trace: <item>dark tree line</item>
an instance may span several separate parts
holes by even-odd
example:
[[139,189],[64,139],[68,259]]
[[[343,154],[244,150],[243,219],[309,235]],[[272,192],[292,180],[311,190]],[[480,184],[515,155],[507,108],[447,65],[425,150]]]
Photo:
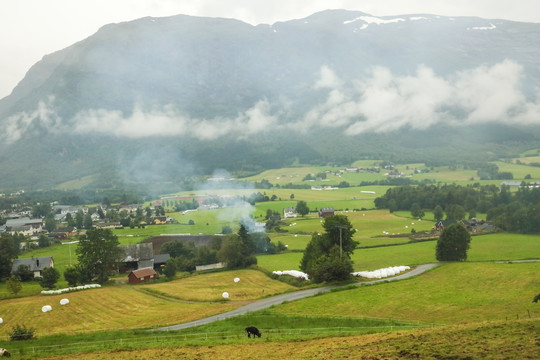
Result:
[[437,220],[442,218],[442,210],[446,213],[447,217],[456,220],[461,220],[467,211],[470,214],[487,213],[487,219],[503,230],[524,233],[540,233],[540,189],[521,186],[517,192],[511,192],[507,186],[486,185],[482,186],[478,184],[464,186],[452,185],[439,185],[405,186],[388,189],[385,195],[375,199],[375,206],[380,209],[386,208],[392,211],[400,210],[411,211],[421,209],[433,211]]

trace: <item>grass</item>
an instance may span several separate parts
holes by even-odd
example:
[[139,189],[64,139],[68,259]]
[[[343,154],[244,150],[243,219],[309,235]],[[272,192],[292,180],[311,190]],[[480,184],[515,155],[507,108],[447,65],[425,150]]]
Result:
[[[227,311],[242,305],[247,301],[293,289],[293,287],[270,278],[255,270],[240,270],[205,274],[154,285],[108,286],[103,288],[50,296],[39,295],[0,301],[0,316],[5,322],[0,328],[0,336],[6,336],[11,326],[18,324],[38,328],[38,336],[63,332],[67,333],[119,329],[126,329],[173,324],[193,320]],[[41,313],[41,307],[50,304],[54,310],[48,313]],[[59,300],[67,297],[71,302],[65,306],[59,306]],[[224,291],[230,292],[230,300],[224,302],[221,296]],[[240,277],[240,282],[234,284],[234,277]]]
[[[138,286],[137,288],[144,289],[149,289],[174,298],[190,301],[217,301],[222,300],[222,292],[228,292],[231,300],[238,301],[254,300],[264,296],[274,295],[295,289],[297,289],[282,282],[271,280],[260,271],[243,269],[239,270],[212,273],[193,276],[180,280],[156,284]],[[235,277],[240,279],[240,281],[234,282]]]
[[538,274],[540,263],[523,263],[509,264],[487,263],[449,263],[420,276],[406,280],[379,285],[360,287],[356,289],[326,294],[289,303],[273,308],[274,312],[295,315],[320,316],[359,316],[415,320],[425,323],[435,323],[454,324],[511,319],[527,317],[530,310],[533,317],[540,317],[540,311],[531,300],[538,291]]
[[[359,248],[355,250],[352,256],[355,271],[373,270],[390,266],[407,265],[413,265],[436,262],[435,255],[436,241],[431,241],[412,243],[405,243],[409,238],[381,238],[360,240],[360,246],[398,244],[394,246],[385,246],[369,248]],[[495,233],[486,235],[473,236],[468,254],[468,261],[517,260],[540,258],[540,238],[536,235],[532,235],[501,233]],[[272,271],[277,270],[298,270],[302,254],[297,252],[272,255],[257,256],[259,266]]]

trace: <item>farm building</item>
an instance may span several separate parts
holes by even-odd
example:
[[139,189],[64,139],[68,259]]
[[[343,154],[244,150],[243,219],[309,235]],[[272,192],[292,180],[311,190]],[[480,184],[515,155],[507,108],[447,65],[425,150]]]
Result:
[[131,270],[147,268],[153,268],[154,260],[153,243],[142,243],[141,244],[127,245],[119,246],[124,252],[120,267],[124,269]]
[[54,267],[53,257],[48,256],[46,257],[35,257],[23,259],[18,259],[14,260],[12,267],[11,274],[15,273],[19,267],[19,266],[23,265],[24,266],[28,266],[29,270],[34,273],[34,278],[38,278],[42,276],[43,269],[50,267]]
[[296,218],[297,216],[296,209],[294,207],[284,208],[284,218]]
[[328,208],[321,208],[318,215],[320,218],[324,218],[335,215],[334,214],[334,209],[332,208],[326,207]]
[[128,281],[131,283],[140,283],[147,282],[151,280],[155,280],[158,276],[156,272],[153,268],[145,268],[143,269],[135,270],[131,271],[128,275]]

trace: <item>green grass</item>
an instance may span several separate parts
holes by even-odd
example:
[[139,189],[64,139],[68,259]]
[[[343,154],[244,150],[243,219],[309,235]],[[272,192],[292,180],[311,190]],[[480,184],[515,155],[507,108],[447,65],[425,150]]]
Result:
[[[390,266],[407,265],[415,265],[436,262],[435,255],[436,241],[431,241],[412,243],[404,243],[408,238],[400,238],[396,239],[388,238],[360,240],[360,246],[367,246],[371,244],[387,245],[393,243],[403,244],[395,246],[385,246],[370,248],[359,248],[355,250],[351,258],[354,262],[354,271],[373,270]],[[468,253],[468,262],[481,261],[506,260],[540,259],[540,238],[536,235],[530,235],[499,233],[485,235],[473,236]],[[286,253],[282,254],[258,256],[258,265],[269,270],[298,270],[303,253]],[[301,246],[297,243],[297,247]]]
[[289,303],[274,307],[271,311],[294,315],[323,316],[360,316],[415,320],[426,323],[437,323],[452,324],[493,320],[504,320],[508,318],[524,317],[528,315],[528,310],[533,312],[534,317],[540,317],[540,311],[532,305],[532,299],[538,291],[538,274],[540,263],[522,263],[508,264],[486,263],[449,263],[420,276],[406,280],[378,285],[360,287],[356,289],[322,295]]

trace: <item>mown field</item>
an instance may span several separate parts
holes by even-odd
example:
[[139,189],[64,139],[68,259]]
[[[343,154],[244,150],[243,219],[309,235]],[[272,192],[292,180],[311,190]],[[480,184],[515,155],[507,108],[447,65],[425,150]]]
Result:
[[[17,324],[35,328],[38,336],[43,336],[48,334],[137,328],[179,323],[189,321],[223,312],[259,298],[292,290],[293,287],[277,280],[273,280],[256,270],[239,270],[206,274],[163,283],[131,286],[125,285],[117,286],[111,285],[96,289],[57,295],[35,295],[0,301],[0,317],[4,319],[4,324],[0,325],[0,339],[5,339],[12,326]],[[53,311],[44,314],[40,309],[45,305],[52,305]],[[58,304],[62,298],[69,298],[70,304],[63,306]],[[226,291],[230,294],[229,300],[224,300],[221,294]],[[241,278],[238,283],[233,282],[236,277]]]
[[241,344],[186,346],[166,346],[148,349],[101,351],[85,354],[72,354],[45,358],[59,360],[67,359],[82,360],[112,359],[117,360],[176,359],[206,359],[219,360],[240,359],[253,360],[280,359],[331,360],[340,358],[363,359],[424,359],[428,360],[451,359],[537,359],[539,347],[537,334],[540,330],[540,322],[536,320],[473,324],[367,335],[343,337],[329,337],[300,341],[296,340],[273,342],[262,339],[256,339],[247,344],[245,340]]

